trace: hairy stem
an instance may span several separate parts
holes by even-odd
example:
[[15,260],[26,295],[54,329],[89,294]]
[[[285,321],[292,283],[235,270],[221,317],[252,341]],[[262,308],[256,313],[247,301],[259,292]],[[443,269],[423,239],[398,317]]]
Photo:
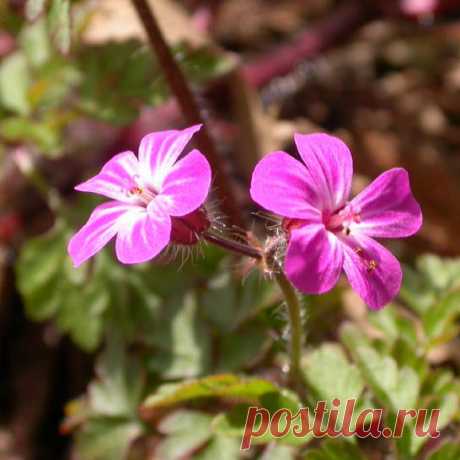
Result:
[[[133,5],[142,23],[149,40],[150,45],[163,70],[171,90],[175,96],[180,107],[185,120],[190,125],[203,124],[203,120],[196,100],[184,75],[174,58],[166,42],[153,12],[146,0],[132,0]],[[243,218],[237,205],[229,179],[213,141],[204,125],[197,135],[197,145],[207,157],[213,169],[215,175],[216,189],[222,209],[229,217],[231,222],[241,227],[243,226]]]
[[300,301],[292,285],[285,276],[282,271],[275,274],[275,278],[284,296],[288,309],[290,329],[290,347],[289,351],[290,359],[289,378],[295,389],[302,389],[303,385],[300,365],[301,361],[301,352],[303,339],[301,313]]
[[257,249],[253,247],[243,243],[238,242],[234,240],[226,239],[212,233],[206,232],[202,234],[202,235],[205,240],[226,250],[232,252],[245,256],[260,260],[262,256],[261,252]]
[[[301,311],[300,301],[295,290],[282,271],[277,268],[274,271],[275,277],[287,305],[289,318],[290,330],[290,342],[289,351],[290,359],[289,378],[292,385],[299,393],[303,394],[303,380],[300,367],[303,338]],[[253,258],[261,261],[264,257],[261,251],[247,244],[224,238],[209,232],[205,232],[201,235],[206,241],[223,248],[228,251]]]

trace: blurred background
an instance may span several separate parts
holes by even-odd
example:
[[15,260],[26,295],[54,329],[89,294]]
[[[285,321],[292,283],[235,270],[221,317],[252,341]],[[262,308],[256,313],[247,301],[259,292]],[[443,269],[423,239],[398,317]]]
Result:
[[[182,414],[191,426],[204,427],[191,441],[171,418],[178,412],[163,409],[138,408],[162,384],[224,372],[242,372],[283,384],[286,317],[279,310],[280,299],[276,290],[243,262],[228,258],[207,246],[189,260],[126,268],[115,263],[110,247],[79,271],[71,268],[65,249],[70,234],[83,224],[97,200],[74,193],[73,186],[93,174],[110,156],[127,149],[136,150],[140,138],[150,131],[184,127],[182,113],[148,44],[141,24],[129,0],[0,0],[0,460],[61,459],[101,460],[134,459],[344,458],[347,447],[339,446],[340,457],[328,457],[321,443],[313,444],[317,457],[295,446],[268,442],[239,457],[237,437],[220,436],[238,423],[223,419],[235,405],[225,399],[192,409]],[[306,300],[310,369],[332,361],[361,371],[363,398],[392,405],[391,395],[405,385],[418,390],[405,403],[441,405],[446,408],[442,439],[451,442],[454,450],[429,457],[436,445],[412,441],[390,448],[384,441],[363,442],[345,458],[460,459],[458,432],[459,370],[460,261],[456,260],[460,247],[460,2],[444,0],[149,0],[169,46],[191,86],[234,189],[242,220],[257,234],[265,226],[247,192],[252,169],[262,154],[281,149],[296,155],[292,139],[295,132],[329,131],[347,141],[355,157],[355,193],[385,169],[400,165],[409,170],[413,191],[423,210],[424,224],[419,234],[390,247],[406,265],[405,282],[398,305],[372,317],[345,283],[324,297]],[[382,389],[370,370],[366,371],[354,346],[358,336],[386,359],[384,368],[411,369],[414,374]],[[319,382],[306,370],[311,393],[327,398],[320,390],[339,377]],[[207,426],[219,414],[221,432]]]

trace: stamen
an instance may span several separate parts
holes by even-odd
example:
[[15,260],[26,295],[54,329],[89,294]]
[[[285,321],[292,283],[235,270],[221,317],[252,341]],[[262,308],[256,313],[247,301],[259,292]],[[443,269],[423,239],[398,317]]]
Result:
[[351,232],[351,224],[361,222],[361,217],[359,213],[359,209],[353,209],[350,205],[346,205],[346,206],[336,211],[332,214],[327,213],[323,215],[323,221],[327,229],[332,232],[337,233],[341,232],[348,236]]
[[365,253],[364,249],[358,246],[354,248],[354,252],[358,255],[366,267],[366,272],[370,273],[377,269],[378,265],[377,261],[375,259],[371,259],[367,258],[367,254]]
[[155,198],[156,194],[156,193],[151,190],[147,188],[143,188],[138,186],[134,186],[128,190],[128,195],[134,195],[138,196],[143,203],[147,204]]
[[143,191],[140,187],[136,186],[135,186],[130,189],[129,190],[129,194],[132,195],[142,195]]
[[377,262],[373,259],[371,259],[368,263],[367,270],[369,273],[373,271],[377,268]]

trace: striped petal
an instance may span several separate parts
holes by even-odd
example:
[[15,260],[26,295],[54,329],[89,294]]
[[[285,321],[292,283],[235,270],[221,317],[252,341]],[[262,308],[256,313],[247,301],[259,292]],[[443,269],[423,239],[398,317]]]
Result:
[[422,225],[422,213],[419,205],[412,194],[407,171],[402,168],[394,168],[383,173],[351,201],[352,208],[357,210],[360,216],[360,222],[352,224],[351,229],[368,236],[380,238],[398,238],[407,237],[416,233]]
[[117,231],[120,220],[123,216],[134,208],[134,206],[114,201],[111,201],[100,205],[96,207],[90,216],[87,222],[70,240],[68,246],[68,252],[76,268],[99,251],[114,237]]
[[388,250],[371,238],[364,235],[360,235],[353,238],[345,238],[343,246],[345,255],[344,260],[344,270],[352,287],[366,303],[371,309],[379,309],[383,307],[393,299],[398,293],[401,287],[402,273],[400,264],[396,258]]
[[341,273],[343,262],[343,252],[342,245],[339,241],[336,236],[326,230],[322,224],[315,224],[304,226],[291,232],[291,237],[288,245],[285,262],[285,271],[289,279],[297,289],[307,294],[320,294],[329,291],[337,282]]
[[116,240],[116,254],[119,261],[126,264],[143,263],[153,258],[157,255],[166,247],[170,240],[171,228],[171,221],[169,217],[159,209],[154,212],[149,212],[145,209],[140,208],[132,212],[127,213],[123,218],[120,223]]
[[183,130],[171,130],[151,133],[145,136],[141,141],[139,149],[139,160],[141,165],[141,169],[150,176],[150,184],[155,190],[160,190],[164,179],[167,175],[180,155],[195,133],[201,129],[201,125],[196,125]]
[[332,212],[342,207],[346,202],[350,194],[352,181],[353,167],[351,153],[345,143],[336,137],[321,133],[317,134],[302,135],[300,134],[295,134],[295,142],[300,155],[308,170],[317,192],[321,200],[321,207],[322,211]]
[[312,182],[305,165],[284,152],[272,152],[259,161],[253,172],[250,191],[252,199],[267,210],[284,217],[302,219],[308,221],[320,222],[322,217],[317,207],[317,197],[311,186]]
[[139,174],[139,164],[137,159],[133,152],[128,151],[116,155],[105,164],[97,175],[75,187],[78,191],[95,193],[113,199],[127,203],[133,203],[138,199],[129,193],[130,190],[138,185],[135,181]]
[[188,214],[200,207],[204,202],[208,195],[211,183],[211,168],[206,158],[197,150],[193,150],[174,165],[164,180],[160,196],[166,203],[168,214],[172,216],[183,216]]

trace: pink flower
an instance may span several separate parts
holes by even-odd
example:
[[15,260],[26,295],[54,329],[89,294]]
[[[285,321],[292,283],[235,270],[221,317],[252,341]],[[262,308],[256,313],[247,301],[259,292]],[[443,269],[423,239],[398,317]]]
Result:
[[[205,157],[195,149],[179,160],[181,153],[192,137],[202,127],[198,125],[179,131],[165,131],[148,134],[142,139],[139,149],[139,158],[129,151],[118,154],[108,161],[97,175],[76,187],[78,191],[95,193],[113,199],[96,207],[90,216],[88,222],[69,240],[68,251],[76,267],[98,252],[116,235],[116,255],[120,262],[128,264],[148,261],[160,253],[176,235],[183,239],[182,244],[191,244],[196,241],[194,230],[209,225],[204,213],[200,208],[208,194],[211,181],[211,168]],[[190,230],[191,238],[185,230],[190,226]]]
[[398,238],[410,236],[417,232],[422,223],[421,211],[411,192],[407,171],[401,168],[394,168],[383,173],[356,197],[349,201],[353,169],[351,153],[345,144],[338,138],[323,134],[301,135],[296,133],[295,141],[303,163],[283,152],[273,152],[260,161],[253,172],[251,187],[251,195],[254,201],[268,210],[285,217],[283,225],[289,236],[284,268],[289,279],[300,291],[310,294],[319,294],[330,290],[337,282],[343,269],[351,285],[371,308],[377,309],[385,305],[399,292],[402,276],[400,264],[392,254],[372,238]]

